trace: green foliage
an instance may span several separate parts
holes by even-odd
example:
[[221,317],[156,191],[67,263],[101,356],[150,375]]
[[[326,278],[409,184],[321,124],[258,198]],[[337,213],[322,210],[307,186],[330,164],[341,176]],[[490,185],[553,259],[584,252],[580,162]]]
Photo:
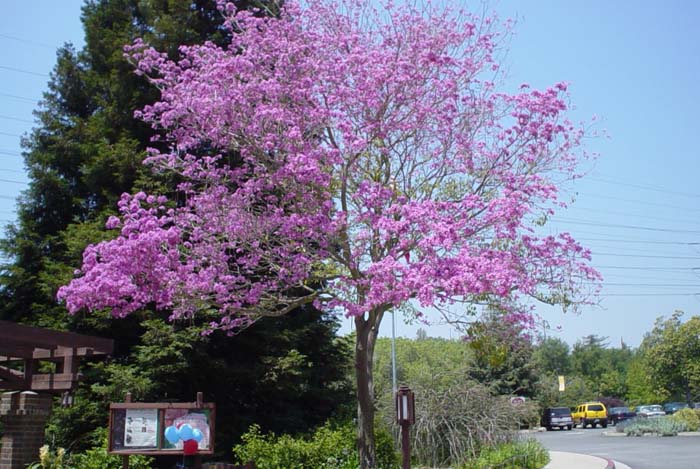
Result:
[[[536,398],[544,407],[559,406],[571,407],[589,400],[594,400],[601,396],[609,396],[626,400],[630,391],[631,381],[643,375],[636,375],[630,379],[628,374],[636,353],[622,342],[619,348],[607,347],[607,338],[594,335],[590,335],[579,340],[567,356],[568,346],[559,339],[553,338],[544,339],[536,347],[533,356],[533,362],[540,378],[536,387]],[[558,390],[558,375],[565,376],[566,388],[563,393]],[[562,374],[561,370],[569,370]],[[638,385],[635,390],[641,390]]]
[[681,423],[686,427],[686,431],[692,431],[694,432],[700,430],[700,409],[683,408],[679,410],[672,415],[670,419],[677,421]]
[[500,311],[489,311],[480,319],[469,326],[466,332],[468,345],[473,357],[468,372],[471,378],[490,387],[494,394],[511,394],[524,395],[529,397],[533,396],[536,377],[532,361],[533,348],[532,339],[527,331],[519,323],[511,321]]
[[162,400],[191,401],[198,391],[204,392],[205,398],[217,403],[217,446],[220,451],[229,446],[255,421],[266,431],[297,433],[318,425],[333,415],[346,416],[352,412],[353,393],[348,379],[351,350],[345,339],[335,337],[337,322],[311,307],[293,312],[283,317],[263,320],[248,328],[244,333],[231,337],[219,332],[203,337],[196,328],[165,323],[161,320],[148,319],[141,322],[143,342],[131,348],[131,355],[109,362],[98,361],[83,369],[84,376],[76,393],[74,407],[56,409],[50,420],[48,435],[58,444],[78,451],[91,447],[92,430],[103,426],[107,420],[108,403],[122,401],[126,391],[132,392],[133,398],[140,401],[158,401]]
[[465,469],[495,469],[499,468],[518,469],[542,469],[550,460],[548,451],[536,440],[532,439],[509,442],[483,448],[478,458],[470,461],[461,467]]
[[579,376],[573,375],[565,376],[565,391],[559,392],[558,375],[547,374],[543,374],[537,382],[536,389],[535,398],[542,408],[547,407],[573,407],[583,402],[594,400],[596,394],[588,382]]
[[[105,447],[91,448],[85,452],[71,455],[70,460],[70,469],[123,469],[123,462],[121,457],[117,455],[110,455]],[[153,467],[153,458],[140,455],[136,455],[129,458],[129,469],[149,469]]]
[[[48,445],[43,446],[40,450],[39,457],[39,461],[29,465],[27,469],[121,469],[123,465],[122,457],[115,455],[110,455],[107,451],[107,433],[105,429],[101,429],[95,433],[95,438],[99,440],[99,445],[82,453],[67,453],[64,448],[60,447],[55,450],[50,449]],[[130,468],[137,469],[150,469],[154,458],[138,455],[130,457],[129,464]]]
[[533,353],[533,364],[539,371],[553,375],[567,375],[570,370],[570,349],[569,345],[559,338],[549,337],[541,341],[536,347]]
[[537,407],[531,400],[521,405],[512,405],[508,396],[495,396],[484,386],[477,383],[465,381],[462,385],[455,385],[447,389],[415,388],[416,400],[421,405],[416,407],[416,422],[413,428],[412,444],[413,454],[418,463],[435,467],[460,464],[477,456],[481,448],[499,442],[507,442],[512,440],[521,425],[536,422],[538,411]]
[[669,393],[656,382],[652,377],[646,365],[642,352],[638,352],[631,361],[629,367],[626,379],[627,390],[627,402],[631,405],[641,405],[650,403],[663,402],[669,397]]
[[[419,340],[414,340],[403,338],[396,338],[397,374],[398,383],[410,383],[414,385],[432,386],[436,388],[444,388],[462,380],[472,356],[462,340],[453,340],[426,337]],[[385,338],[379,338],[375,346],[374,367],[375,392],[377,396],[385,396],[391,401],[391,379],[392,375],[391,360],[391,339]]]
[[700,395],[700,316],[691,317],[686,322],[682,322],[683,312],[677,311],[668,319],[661,318],[657,319],[654,329],[646,335],[640,347],[644,366],[651,380],[669,396],[678,395],[683,396],[687,402],[691,402],[693,396]]
[[686,431],[687,427],[683,421],[673,419],[669,416],[654,418],[638,418],[631,421],[623,427],[623,431],[629,436],[642,436],[645,434],[653,434],[663,436],[675,436],[680,432]]
[[[153,174],[141,164],[147,147],[160,145],[152,140],[154,129],[134,117],[134,111],[156,100],[159,91],[136,73],[123,56],[123,46],[138,37],[174,55],[178,46],[211,40],[221,45],[227,41],[215,0],[98,0],[86,2],[81,12],[86,44],[81,51],[69,46],[61,48],[47,90],[36,114],[38,124],[23,144],[30,183],[18,206],[18,221],[0,241],[0,251],[9,261],[0,268],[0,318],[116,339],[112,361],[83,364],[84,378],[75,394],[75,406],[54,411],[49,426],[49,438],[74,452],[84,451],[93,445],[94,430],[105,425],[109,401],[121,401],[128,390],[136,400],[162,400],[191,401],[199,390],[218,405],[217,448],[227,448],[255,421],[268,431],[299,432],[323,422],[331,415],[347,413],[354,396],[346,378],[349,348],[343,340],[334,338],[338,322],[310,307],[298,310],[288,317],[263,320],[234,338],[221,333],[205,337],[200,336],[202,320],[176,324],[166,324],[167,315],[146,311],[116,321],[107,314],[69,316],[54,298],[57,288],[71,278],[86,246],[114,236],[103,227],[107,218],[116,212],[116,202],[122,193],[142,190],[168,193],[174,182]],[[265,1],[236,1],[238,7],[264,6]]]
[[[234,455],[241,464],[253,460],[259,469],[304,469],[308,468],[329,469],[355,469],[359,464],[356,446],[356,430],[352,422],[338,426],[327,424],[319,428],[308,438],[286,435],[262,434],[259,426],[254,425],[242,436],[242,443],[233,448]],[[393,446],[393,440],[387,431],[376,431],[377,469],[392,469],[398,466],[398,457]]]

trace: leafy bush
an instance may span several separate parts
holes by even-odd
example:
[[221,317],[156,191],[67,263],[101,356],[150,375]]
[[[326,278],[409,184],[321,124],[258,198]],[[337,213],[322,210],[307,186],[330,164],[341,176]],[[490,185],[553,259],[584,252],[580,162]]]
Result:
[[637,418],[632,420],[627,424],[623,426],[623,432],[630,436],[642,436],[645,434],[655,434],[663,436],[674,436],[687,429],[686,425],[682,422],[674,419],[670,417],[646,418]]
[[531,401],[516,405],[511,404],[508,396],[493,396],[485,386],[475,383],[463,383],[442,390],[415,386],[416,398],[421,404],[416,410],[416,423],[413,429],[413,453],[418,463],[433,467],[457,466],[478,456],[482,447],[512,441],[521,425],[537,421],[538,413],[536,405]]
[[[92,448],[83,453],[73,454],[68,455],[64,448],[59,448],[54,451],[47,444],[41,447],[39,454],[39,461],[29,465],[27,469],[121,469],[123,466],[123,462],[120,456],[108,454],[106,447]],[[141,456],[131,456],[129,462],[129,467],[135,469],[151,469],[152,458]]]
[[[356,430],[354,425],[348,423],[341,426],[325,425],[317,429],[310,438],[295,437],[290,435],[276,436],[272,434],[263,435],[257,425],[253,425],[242,437],[243,443],[235,446],[232,451],[241,464],[252,460],[259,469],[354,469],[360,466],[356,446]],[[398,457],[394,449],[393,440],[387,432],[378,429],[375,433],[377,463],[379,469],[392,469],[398,466]]]
[[670,417],[672,420],[680,422],[686,426],[687,431],[698,431],[700,428],[700,409],[695,409],[685,408],[679,410]]
[[550,460],[548,451],[537,441],[533,439],[523,440],[504,443],[493,446],[483,448],[478,458],[468,462],[461,467],[468,469],[495,469],[499,468],[518,469],[542,469]]
[[[123,469],[122,456],[108,454],[107,449],[103,447],[99,448],[92,448],[82,453],[70,455],[70,469]],[[153,458],[139,455],[132,455],[129,459],[129,469],[151,469]]]

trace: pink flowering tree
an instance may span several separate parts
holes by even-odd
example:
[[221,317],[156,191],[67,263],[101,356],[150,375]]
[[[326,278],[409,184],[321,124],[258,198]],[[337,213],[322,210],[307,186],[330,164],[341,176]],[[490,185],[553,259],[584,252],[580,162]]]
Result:
[[372,357],[383,315],[395,308],[433,307],[447,315],[455,303],[496,305],[527,321],[522,309],[512,306],[530,298],[569,305],[587,300],[582,286],[599,278],[588,265],[590,254],[568,235],[542,236],[536,224],[564,205],[557,197],[559,182],[575,176],[583,130],[567,120],[566,84],[538,91],[524,86],[514,93],[498,91],[497,47],[501,39],[494,19],[428,6],[419,9],[387,4],[376,11],[369,1],[332,2],[323,0],[299,4],[288,2],[277,18],[261,17],[220,5],[233,32],[231,44],[222,49],[211,43],[181,48],[178,62],[138,42],[127,49],[139,72],[147,75],[161,90],[161,100],[139,112],[171,143],[169,152],[152,151],[146,163],[180,181],[171,199],[159,194],[124,195],[119,206],[121,216],[109,219],[107,227],[120,230],[116,239],[88,247],[76,278],[58,293],[71,312],[108,308],[120,318],[148,305],[172,311],[172,320],[192,317],[206,310],[217,312],[209,327],[234,332],[262,317],[285,314],[308,302],[353,318],[356,329],[355,361],[358,401],[359,450],[362,469],[375,467]]

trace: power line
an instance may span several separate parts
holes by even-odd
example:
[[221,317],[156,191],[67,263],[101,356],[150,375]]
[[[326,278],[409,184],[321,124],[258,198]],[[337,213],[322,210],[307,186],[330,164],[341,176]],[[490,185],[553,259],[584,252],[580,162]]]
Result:
[[681,287],[696,288],[700,288],[700,285],[694,284],[668,284],[646,283],[626,283],[608,282],[604,282],[601,284],[605,287],[606,286],[621,286],[644,287]]
[[0,154],[4,155],[13,156],[22,156],[22,154],[17,152],[8,151],[2,150],[0,150]]
[[3,135],[8,136],[21,138],[22,136],[18,134],[9,133],[0,131],[0,135]]
[[632,229],[663,232],[678,233],[687,233],[700,234],[700,230],[683,230],[663,228],[657,228],[634,225],[616,224],[598,223],[594,222],[578,221],[577,220],[563,217],[559,217],[558,219],[554,219],[549,222],[561,223],[564,222],[568,224],[578,225],[593,226],[620,228]]
[[27,185],[28,183],[24,181],[20,181],[7,179],[0,179],[0,182],[12,183],[24,185]]
[[[622,274],[606,273],[604,276],[605,279],[612,278],[619,278],[627,280],[631,279],[646,280],[659,280],[659,274],[652,276],[634,275],[627,273]],[[664,280],[673,281],[681,281],[696,280],[700,277],[698,277],[689,272],[690,275],[682,278],[680,277],[670,277],[666,275],[662,275]]]
[[12,120],[15,121],[29,123],[34,123],[34,121],[19,118],[10,116],[0,115],[0,119]]
[[601,293],[600,296],[621,296],[619,297],[628,296],[636,297],[639,296],[646,296],[644,297],[651,296],[700,296],[700,291],[695,293]]
[[52,50],[57,48],[57,46],[52,45],[45,43],[37,41],[30,40],[14,36],[5,34],[0,34],[0,37],[36,46],[41,47],[52,49]]
[[25,174],[25,172],[20,170],[17,170],[0,168],[0,172],[7,172],[21,174]]
[[31,103],[36,103],[40,100],[39,99],[35,99],[18,95],[6,93],[0,93],[0,96],[5,97],[7,97]]
[[683,245],[687,246],[696,245],[700,245],[700,242],[687,242],[665,241],[642,240],[634,239],[623,239],[615,238],[617,239],[607,238],[580,238],[576,237],[577,241],[589,241],[614,242],[626,243],[639,244],[647,244],[670,245]]
[[47,74],[36,72],[18,68],[1,65],[0,66],[0,70],[12,71],[13,72],[27,74],[35,76],[44,77],[49,77],[49,75]]
[[3,199],[15,201],[16,199],[15,197],[0,195],[0,199]]
[[[700,251],[698,251],[696,247],[686,246],[674,249],[668,246],[651,246],[629,245],[619,246],[621,245],[591,243],[585,243],[584,247],[594,252],[603,251],[610,251],[623,254],[632,254],[636,253],[647,254],[652,254],[668,256],[687,255],[700,255]],[[670,249],[672,250],[659,250],[662,248]]]
[[602,252],[592,252],[593,255],[607,256],[618,257],[624,257],[647,258],[675,259],[692,260],[700,260],[700,257],[696,256],[669,256],[653,255],[631,254],[610,253]]
[[600,213],[625,216],[653,220],[666,221],[674,223],[687,223],[686,221],[675,218],[657,217],[649,215],[644,214],[644,215],[620,211],[606,210],[584,207],[576,205],[573,205],[567,209],[570,210],[579,210]]
[[696,208],[682,207],[677,205],[660,203],[652,202],[636,199],[630,199],[604,195],[596,194],[585,192],[576,192],[577,195],[581,195],[587,197],[592,197],[607,200],[611,200],[648,206],[652,206],[675,209],[690,212],[700,212],[700,209]]
[[700,194],[691,193],[676,191],[669,190],[660,186],[649,185],[632,183],[623,182],[619,180],[586,176],[587,180],[602,182],[607,184],[611,184],[619,186],[624,186],[638,189],[651,191],[694,198],[700,198]]
[[594,268],[601,269],[607,269],[630,270],[659,271],[667,271],[671,272],[682,271],[692,271],[700,273],[700,266],[696,267],[649,267],[647,266],[643,267],[627,266],[605,265],[598,265]]

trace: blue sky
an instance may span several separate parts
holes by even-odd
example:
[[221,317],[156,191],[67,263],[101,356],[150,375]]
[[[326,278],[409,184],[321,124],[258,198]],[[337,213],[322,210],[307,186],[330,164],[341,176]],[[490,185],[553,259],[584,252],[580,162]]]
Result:
[[[606,277],[599,306],[585,308],[579,316],[541,307],[540,313],[556,330],[549,332],[571,343],[588,333],[609,336],[611,344],[638,345],[657,317],[679,309],[697,315],[700,300],[700,243],[700,206],[698,131],[700,34],[692,22],[700,16],[700,3],[687,1],[647,2],[589,0],[582,2],[504,0],[493,5],[501,17],[518,19],[506,61],[510,73],[506,86],[513,87],[525,82],[540,88],[563,80],[569,81],[575,119],[584,121],[597,114],[600,118],[597,128],[610,136],[588,139],[586,148],[601,155],[596,161],[585,166],[590,176],[568,188],[571,194],[576,193],[576,204],[553,219],[548,230],[571,232],[594,252],[594,264]],[[79,19],[81,0],[36,0],[29,2],[7,2],[0,22],[0,221],[13,221],[14,199],[25,186],[18,136],[30,130],[35,100],[41,96],[55,61],[55,47],[69,41],[80,47],[84,39]],[[457,336],[448,326],[405,325],[397,318],[397,334],[412,337],[420,326],[430,335]],[[382,335],[391,334],[389,319],[382,326]],[[344,321],[343,331],[349,329],[349,320]]]

